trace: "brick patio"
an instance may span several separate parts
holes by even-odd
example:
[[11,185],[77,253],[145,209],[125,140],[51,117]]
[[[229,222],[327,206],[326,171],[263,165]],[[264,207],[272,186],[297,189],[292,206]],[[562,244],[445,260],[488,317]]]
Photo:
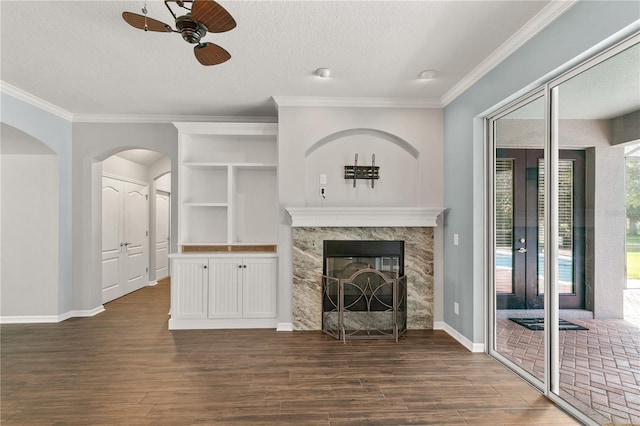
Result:
[[[589,331],[560,331],[560,395],[570,403],[600,423],[633,424],[640,424],[640,326],[624,320],[615,320],[571,319],[571,322],[587,327]],[[497,319],[497,351],[538,378],[543,380],[544,368],[543,331],[532,331],[507,319]]]

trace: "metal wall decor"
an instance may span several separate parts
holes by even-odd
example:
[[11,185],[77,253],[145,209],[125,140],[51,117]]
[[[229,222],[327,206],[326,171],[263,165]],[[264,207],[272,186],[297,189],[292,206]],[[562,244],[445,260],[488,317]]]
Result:
[[344,179],[353,179],[353,186],[355,189],[357,179],[367,179],[371,180],[371,188],[374,188],[374,184],[375,180],[379,179],[379,166],[375,166],[375,154],[372,154],[371,166],[358,166],[358,155],[356,152],[354,161],[354,165],[348,165],[344,166]]

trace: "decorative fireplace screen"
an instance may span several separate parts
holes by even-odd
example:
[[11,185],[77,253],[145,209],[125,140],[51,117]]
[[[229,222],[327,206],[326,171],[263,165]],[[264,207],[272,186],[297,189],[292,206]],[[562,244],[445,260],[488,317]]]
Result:
[[407,281],[403,274],[404,264],[404,241],[324,241],[323,302],[322,327],[324,332],[345,342],[347,338],[392,338],[397,341],[399,336],[406,331]]

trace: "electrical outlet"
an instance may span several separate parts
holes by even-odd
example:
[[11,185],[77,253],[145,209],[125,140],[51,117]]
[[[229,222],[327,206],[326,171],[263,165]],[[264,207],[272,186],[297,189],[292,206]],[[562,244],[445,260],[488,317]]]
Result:
[[459,304],[456,302],[454,302],[454,313],[457,315],[459,315]]
[[454,246],[458,246],[459,244],[459,235],[456,233],[454,233],[453,236],[453,242]]
[[326,185],[327,181],[327,177],[326,174],[320,174],[319,177],[319,181],[320,185]]

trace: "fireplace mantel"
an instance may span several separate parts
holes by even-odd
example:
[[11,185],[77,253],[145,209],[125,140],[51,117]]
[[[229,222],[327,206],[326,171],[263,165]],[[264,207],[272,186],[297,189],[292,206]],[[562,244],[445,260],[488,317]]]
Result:
[[417,207],[288,207],[286,208],[292,219],[292,227],[437,227],[437,217],[443,212],[445,208]]

